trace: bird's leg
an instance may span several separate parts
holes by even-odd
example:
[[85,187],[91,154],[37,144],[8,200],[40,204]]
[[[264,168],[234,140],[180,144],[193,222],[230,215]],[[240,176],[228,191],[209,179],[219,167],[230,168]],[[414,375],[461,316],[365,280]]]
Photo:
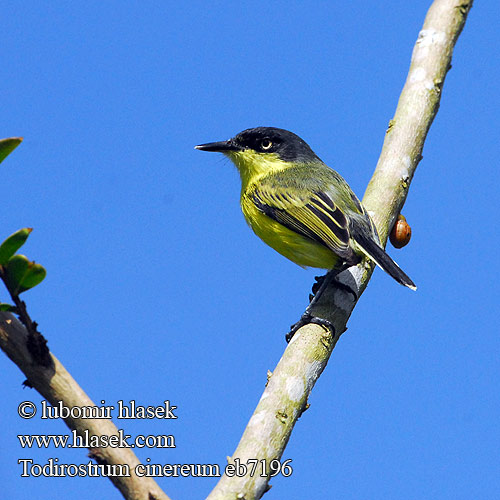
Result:
[[290,331],[286,336],[286,341],[289,342],[297,330],[308,323],[315,323],[326,327],[334,336],[335,330],[331,322],[325,319],[314,316],[310,312],[328,286],[333,282],[335,282],[335,287],[352,295],[355,302],[358,298],[357,293],[348,285],[338,280],[337,276],[350,266],[346,265],[339,269],[331,269],[325,276],[315,277],[316,281],[312,288],[313,296],[310,295],[310,302],[299,321],[292,325]]
[[308,315],[311,316],[310,312],[312,308],[318,301],[321,296],[326,289],[335,278],[342,270],[332,269],[324,276],[320,277],[316,277],[316,283],[312,286],[312,291],[314,295],[311,300],[304,313],[304,315]]
[[315,276],[315,282],[312,287],[312,292],[309,296],[309,302],[311,302],[318,291],[326,276]]
[[298,322],[292,325],[290,331],[286,336],[286,341],[289,342],[297,330],[306,324],[313,323],[319,324],[326,327],[334,334],[335,332],[333,325],[328,320],[316,317],[311,314],[311,310],[318,301],[324,291],[341,270],[332,269],[324,276],[320,277],[316,277],[316,282],[312,288],[314,295],[310,300],[310,302]]

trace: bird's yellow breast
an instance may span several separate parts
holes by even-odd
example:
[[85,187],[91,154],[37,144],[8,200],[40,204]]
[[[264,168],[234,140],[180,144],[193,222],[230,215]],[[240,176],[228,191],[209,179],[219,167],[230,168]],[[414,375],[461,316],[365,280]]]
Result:
[[265,215],[257,208],[251,199],[250,194],[252,191],[252,187],[248,186],[247,190],[241,194],[241,205],[242,211],[247,222],[255,233],[260,238],[268,245],[281,254],[293,262],[303,267],[310,267],[326,269],[330,269],[334,268],[338,258],[331,250],[324,246],[291,230]]
[[303,267],[310,267],[328,269],[334,268],[339,258],[331,250],[324,246],[291,230],[267,216],[257,208],[252,200],[252,195],[262,178],[272,172],[276,172],[290,168],[290,163],[283,161],[275,154],[262,154],[248,149],[243,151],[226,153],[228,157],[235,163],[240,173],[242,184],[241,196],[240,200],[243,213],[246,220],[257,236],[276,251],[295,263]]

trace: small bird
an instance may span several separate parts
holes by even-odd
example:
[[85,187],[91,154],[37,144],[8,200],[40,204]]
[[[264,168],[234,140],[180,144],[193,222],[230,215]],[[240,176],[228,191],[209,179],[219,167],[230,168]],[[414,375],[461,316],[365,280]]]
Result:
[[[287,130],[271,127],[258,127],[245,130],[229,140],[198,145],[194,148],[204,151],[220,152],[227,156],[238,168],[242,183],[240,200],[243,213],[248,224],[262,240],[282,255],[301,266],[341,271],[368,257],[398,282],[414,290],[416,286],[411,280],[382,248],[376,228],[368,213],[342,176],[325,164],[299,136]],[[323,284],[315,297],[320,294]]]

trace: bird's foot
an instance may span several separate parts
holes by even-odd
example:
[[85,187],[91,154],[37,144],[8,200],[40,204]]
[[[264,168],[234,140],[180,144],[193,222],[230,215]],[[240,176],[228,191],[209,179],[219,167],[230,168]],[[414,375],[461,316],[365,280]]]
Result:
[[301,317],[298,322],[292,325],[290,330],[286,336],[286,342],[289,343],[292,338],[297,331],[302,327],[306,325],[311,323],[320,325],[326,328],[334,337],[335,333],[335,329],[331,322],[325,319],[313,316],[309,313],[305,312]]
[[324,276],[315,276],[315,282],[312,287],[312,292],[313,296],[316,295],[324,281],[326,277],[326,275],[322,275]]

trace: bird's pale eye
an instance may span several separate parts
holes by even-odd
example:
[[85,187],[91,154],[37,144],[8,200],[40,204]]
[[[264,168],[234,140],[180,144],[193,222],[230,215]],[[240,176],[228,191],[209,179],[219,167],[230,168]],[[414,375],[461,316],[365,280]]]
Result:
[[273,144],[271,140],[267,138],[266,138],[261,141],[261,146],[262,150],[269,150],[272,146]]

